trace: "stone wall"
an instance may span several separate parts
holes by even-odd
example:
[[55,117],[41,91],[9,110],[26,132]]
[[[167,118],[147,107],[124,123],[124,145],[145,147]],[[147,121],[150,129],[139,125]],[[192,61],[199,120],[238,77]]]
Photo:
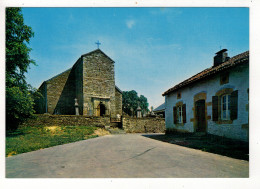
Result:
[[47,87],[46,89],[47,85],[46,82],[43,82],[41,86],[39,87],[38,92],[41,93],[42,97],[38,99],[39,98],[35,99],[35,104],[34,108],[37,114],[42,114],[47,112],[47,107],[46,109],[47,103],[46,104],[47,92]]
[[106,116],[102,117],[90,117],[84,116],[78,115],[80,116],[72,115],[50,115],[38,114],[40,115],[36,115],[34,119],[29,119],[22,125],[31,126],[36,126],[40,125],[49,126],[95,126],[102,127],[109,126],[110,124],[110,117]]
[[75,94],[78,101],[79,107],[79,114],[82,115],[83,115],[83,65],[82,58],[79,58],[75,65],[73,66],[73,70],[75,74]]
[[122,114],[122,93],[121,92],[116,89],[118,88],[115,88],[115,114],[123,115]]
[[56,107],[64,90],[63,90],[66,83],[70,74],[71,70],[71,69],[68,70],[62,73],[57,76],[54,77],[47,81],[46,80],[47,88],[47,102],[48,106],[47,109],[48,113],[53,114]]
[[123,117],[122,120],[122,125],[124,130],[128,133],[164,133],[165,131],[165,122],[164,118],[137,118],[127,117]]
[[97,101],[102,101],[107,102],[105,101],[109,100],[107,105],[106,103],[106,115],[110,115],[115,114],[115,89],[114,66],[114,62],[101,51],[97,49],[97,51],[92,52],[82,56],[83,58],[83,97],[84,101],[83,106],[83,115],[93,116],[92,115],[96,116],[98,111],[97,108],[98,104],[94,104],[94,101],[99,102]]

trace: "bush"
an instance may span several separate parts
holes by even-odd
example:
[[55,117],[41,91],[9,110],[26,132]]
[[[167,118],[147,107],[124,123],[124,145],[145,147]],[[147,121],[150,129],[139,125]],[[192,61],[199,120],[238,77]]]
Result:
[[12,87],[10,88],[6,88],[6,127],[8,130],[12,130],[17,128],[20,123],[21,123],[28,118],[33,116],[34,111],[32,107],[33,107],[34,103],[31,93],[27,91],[28,90],[23,91],[18,87]]

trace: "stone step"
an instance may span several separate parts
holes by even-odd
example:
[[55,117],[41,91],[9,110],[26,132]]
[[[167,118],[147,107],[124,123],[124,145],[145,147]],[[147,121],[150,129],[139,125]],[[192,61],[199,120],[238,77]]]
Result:
[[107,129],[111,134],[126,134],[125,130],[116,128],[111,128]]

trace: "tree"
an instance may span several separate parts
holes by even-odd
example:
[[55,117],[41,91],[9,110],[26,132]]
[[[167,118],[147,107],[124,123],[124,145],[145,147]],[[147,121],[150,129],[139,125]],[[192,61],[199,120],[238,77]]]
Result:
[[142,114],[147,113],[149,111],[148,107],[149,105],[146,97],[142,95],[141,94],[139,98],[139,102],[142,112]]
[[132,116],[136,115],[136,111],[138,107],[139,105],[141,109],[143,114],[148,111],[148,107],[149,105],[147,101],[147,98],[142,95],[139,98],[137,92],[134,90],[130,90],[132,91],[123,91],[122,98],[123,100],[122,105],[123,103],[123,111],[127,114]]
[[31,117],[34,112],[33,109],[34,104],[32,96],[33,94],[31,87],[26,83],[26,79],[25,74],[28,69],[30,64],[35,64],[34,60],[30,59],[29,52],[32,50],[28,46],[30,38],[34,36],[31,27],[24,24],[23,16],[21,12],[21,8],[7,8],[6,11],[6,119],[7,129],[12,129],[16,128],[18,124],[25,120],[26,118]]

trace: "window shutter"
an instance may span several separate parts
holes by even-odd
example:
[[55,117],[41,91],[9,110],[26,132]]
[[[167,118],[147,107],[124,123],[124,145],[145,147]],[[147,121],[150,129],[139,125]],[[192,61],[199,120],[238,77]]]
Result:
[[186,123],[186,104],[184,104],[183,103],[182,108],[183,122],[184,123]]
[[214,121],[218,121],[218,96],[212,96],[212,120]]
[[178,123],[177,122],[177,109],[175,105],[173,108],[174,120],[174,124]]
[[238,90],[235,90],[237,91],[233,91],[231,94],[230,109],[230,119],[233,120],[237,119],[238,109]]

